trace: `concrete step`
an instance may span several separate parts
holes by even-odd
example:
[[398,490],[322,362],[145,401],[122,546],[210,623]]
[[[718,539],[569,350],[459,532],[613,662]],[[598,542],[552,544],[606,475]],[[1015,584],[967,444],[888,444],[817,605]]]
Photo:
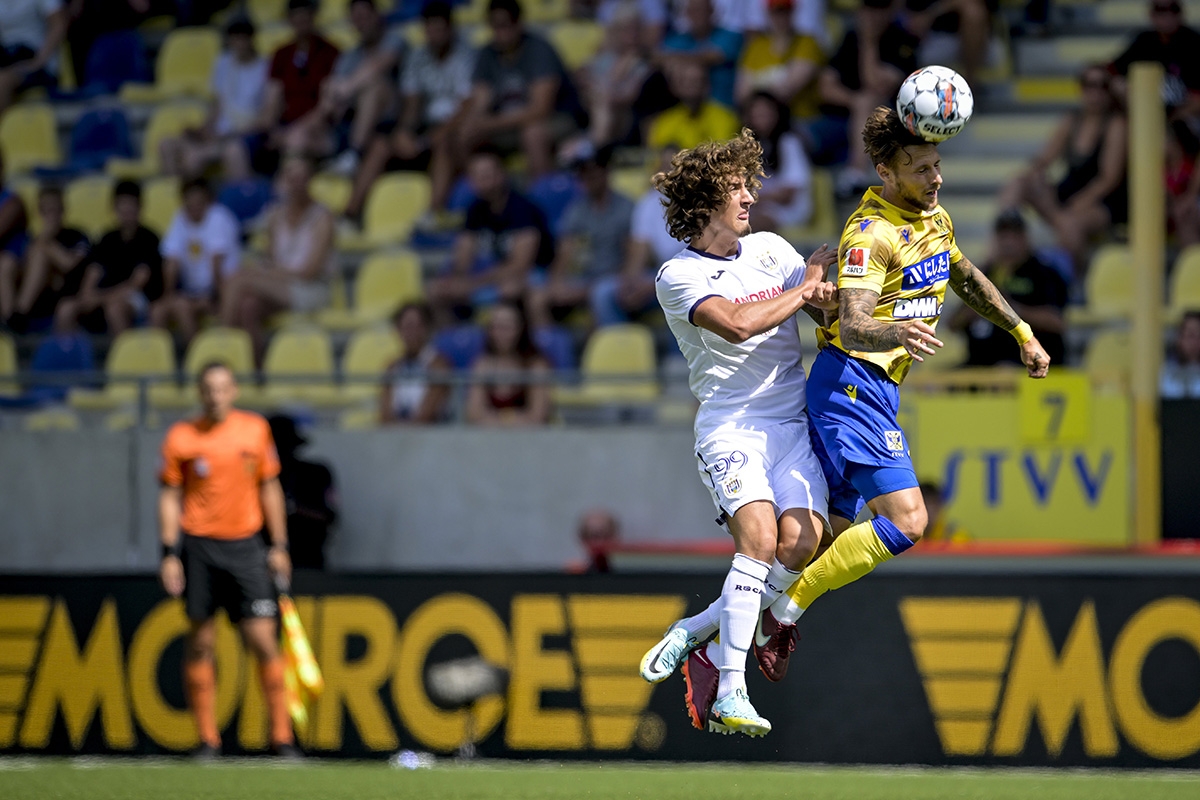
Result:
[[1025,39],[1017,41],[1013,68],[1017,74],[1034,75],[1075,75],[1090,63],[1107,63],[1123,51],[1131,37],[1129,34],[1115,33],[1080,36],[1066,35],[1044,39]]
[[1030,113],[984,113],[972,118],[961,134],[941,145],[940,149],[944,156],[1019,156],[1030,157],[1038,152],[1054,130],[1060,118],[1060,113],[1038,111]]

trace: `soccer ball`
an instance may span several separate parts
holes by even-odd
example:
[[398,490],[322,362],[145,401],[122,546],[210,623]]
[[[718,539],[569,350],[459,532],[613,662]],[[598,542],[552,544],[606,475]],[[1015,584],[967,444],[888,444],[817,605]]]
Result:
[[954,70],[941,66],[928,66],[915,71],[904,80],[897,95],[896,110],[902,122],[910,132],[932,143],[937,143],[947,140],[961,131],[973,113],[973,94],[965,79]]

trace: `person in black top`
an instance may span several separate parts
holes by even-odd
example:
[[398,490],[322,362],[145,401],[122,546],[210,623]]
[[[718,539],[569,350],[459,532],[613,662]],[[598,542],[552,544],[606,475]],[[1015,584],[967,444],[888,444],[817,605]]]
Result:
[[1149,4],[1149,13],[1152,29],[1139,33],[1124,51],[1108,65],[1109,72],[1116,77],[1113,87],[1115,94],[1124,102],[1127,88],[1125,80],[1130,65],[1139,61],[1159,62],[1164,68],[1163,98],[1174,119],[1200,115],[1200,32],[1184,24],[1183,8],[1179,0],[1153,0]]
[[280,459],[280,481],[286,503],[288,542],[292,566],[296,568],[325,569],[325,546],[330,534],[330,528],[337,520],[337,503],[332,472],[324,463],[303,460],[297,454],[298,449],[307,444],[307,439],[298,431],[294,418],[281,414],[271,416],[268,420],[273,440]]
[[[1023,218],[1018,211],[1010,210],[1001,214],[995,222],[992,259],[983,268],[984,273],[1003,293],[1016,313],[1028,322],[1038,340],[1042,344],[1054,364],[1063,364],[1065,359],[1064,337],[1065,325],[1063,312],[1068,296],[1068,283],[1058,271],[1041,260],[1033,253]],[[1010,335],[964,306],[949,320],[953,329],[966,332],[969,346],[968,366],[988,366],[1004,363],[1019,363]]]
[[468,180],[477,199],[468,208],[464,227],[454,242],[450,272],[434,280],[430,286],[430,300],[442,321],[449,321],[449,311],[468,309],[473,305],[490,305],[500,299],[519,300],[524,296],[530,271],[535,268],[544,269],[553,262],[555,253],[553,238],[544,215],[532,202],[512,189],[497,150],[482,147],[472,154],[468,163]]
[[140,185],[131,181],[122,181],[114,188],[113,203],[118,226],[105,234],[90,253],[90,262],[83,273],[82,284],[78,296],[61,301],[57,313],[60,325],[78,320],[89,331],[116,335],[127,328],[138,318],[145,316],[150,303],[160,298],[163,293],[162,259],[159,250],[159,237],[140,222],[141,194]]
[[81,287],[82,268],[90,248],[88,237],[76,229],[63,227],[64,211],[63,191],[56,186],[45,186],[39,191],[38,208],[41,220],[40,232],[29,245],[19,279],[19,289],[15,285],[18,275],[8,272],[0,272],[0,279],[10,284],[0,288],[11,296],[15,290],[15,309],[7,324],[17,332],[25,332],[33,321],[47,320],[53,316],[60,299],[76,295]]

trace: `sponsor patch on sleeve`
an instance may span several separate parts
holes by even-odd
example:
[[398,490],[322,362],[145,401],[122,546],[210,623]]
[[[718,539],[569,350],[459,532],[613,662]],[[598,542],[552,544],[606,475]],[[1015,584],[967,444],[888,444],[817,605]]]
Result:
[[870,248],[853,247],[848,249],[844,261],[841,272],[841,276],[846,277],[864,277],[867,273],[867,265],[869,261],[870,253]]

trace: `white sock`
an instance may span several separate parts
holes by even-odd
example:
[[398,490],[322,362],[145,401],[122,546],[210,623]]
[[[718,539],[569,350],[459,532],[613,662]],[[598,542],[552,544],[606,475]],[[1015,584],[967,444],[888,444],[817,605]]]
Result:
[[[774,559],[765,581],[760,606],[760,612],[770,606],[799,579],[800,572],[792,570],[783,565],[778,559]],[[700,613],[684,620],[680,623],[690,635],[702,642],[708,639],[718,632],[723,596],[714,601]]]
[[688,632],[692,636],[702,642],[710,638],[719,628],[720,613],[724,598],[718,597],[705,609],[696,615],[686,619],[680,623]]
[[775,600],[771,606],[771,611],[773,615],[781,624],[786,625],[795,624],[805,610],[797,605],[790,595],[783,593]]
[[761,610],[761,597],[764,587],[764,582],[770,571],[770,565],[742,554],[736,554],[722,590],[723,605],[720,612],[720,640],[714,665],[718,667],[720,675],[717,697],[723,697],[736,690],[745,687],[744,675],[747,653],[753,641],[754,633]]
[[789,590],[800,577],[800,571],[787,568],[776,557],[772,563],[768,574],[764,582],[764,590],[760,606],[762,610],[772,606],[776,599]]

